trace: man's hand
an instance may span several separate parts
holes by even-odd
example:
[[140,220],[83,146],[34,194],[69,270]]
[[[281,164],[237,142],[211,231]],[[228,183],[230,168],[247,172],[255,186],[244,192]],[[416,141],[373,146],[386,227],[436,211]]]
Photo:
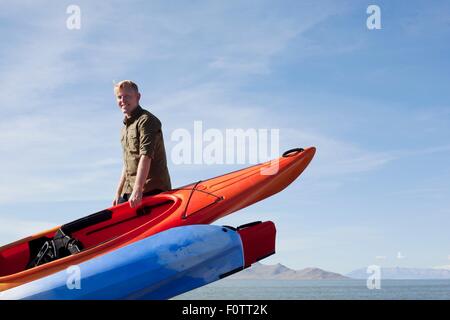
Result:
[[132,208],[136,207],[140,205],[142,200],[143,194],[144,185],[150,169],[151,162],[151,158],[145,155],[142,155],[139,161],[136,178],[132,193],[129,199],[130,207]]
[[119,204],[119,201],[121,197],[120,194],[116,194],[115,198],[113,199],[112,206],[115,206]]
[[139,190],[133,190],[133,191],[130,197],[129,202],[131,208],[133,208],[137,207],[141,204],[143,195],[143,192]]

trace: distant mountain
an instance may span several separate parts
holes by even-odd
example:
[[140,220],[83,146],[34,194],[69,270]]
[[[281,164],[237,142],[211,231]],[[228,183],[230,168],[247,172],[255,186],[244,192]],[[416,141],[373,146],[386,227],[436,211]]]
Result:
[[318,268],[308,268],[300,270],[293,270],[281,264],[271,265],[266,265],[259,263],[255,263],[250,267],[227,278],[230,279],[253,279],[276,280],[338,280],[349,279],[341,274],[325,271]]
[[[381,279],[450,279],[450,270],[446,269],[428,268],[399,268],[401,267],[386,268],[382,267],[380,271],[381,271]],[[358,279],[367,279],[371,274],[366,272],[367,268],[360,268],[345,275],[348,277]]]

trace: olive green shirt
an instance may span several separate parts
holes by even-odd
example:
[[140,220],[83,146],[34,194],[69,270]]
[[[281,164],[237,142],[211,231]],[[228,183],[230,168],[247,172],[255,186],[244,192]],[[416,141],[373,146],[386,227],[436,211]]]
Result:
[[125,183],[121,193],[132,193],[137,173],[138,166],[141,156],[145,155],[151,158],[150,170],[144,185],[143,193],[158,189],[166,191],[171,189],[171,183],[168,169],[161,125],[160,120],[148,111],[139,106],[131,113],[130,119],[125,117],[124,121],[124,125],[121,132],[121,142],[123,150],[123,154],[125,171]]

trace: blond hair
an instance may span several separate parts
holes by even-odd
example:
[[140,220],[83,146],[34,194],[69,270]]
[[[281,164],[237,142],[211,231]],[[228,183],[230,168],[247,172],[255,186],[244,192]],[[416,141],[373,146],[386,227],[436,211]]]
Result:
[[127,89],[131,89],[137,92],[139,92],[139,90],[137,84],[130,80],[123,80],[118,83],[114,85],[114,90],[122,89],[126,88]]

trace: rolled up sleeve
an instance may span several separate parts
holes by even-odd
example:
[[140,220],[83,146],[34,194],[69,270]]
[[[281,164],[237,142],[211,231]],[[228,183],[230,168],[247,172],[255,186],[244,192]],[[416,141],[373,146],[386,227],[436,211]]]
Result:
[[156,143],[158,142],[159,137],[161,134],[161,124],[156,118],[146,117],[140,122],[138,127],[139,131],[139,156],[144,156],[142,155],[148,156],[153,159],[154,157]]

